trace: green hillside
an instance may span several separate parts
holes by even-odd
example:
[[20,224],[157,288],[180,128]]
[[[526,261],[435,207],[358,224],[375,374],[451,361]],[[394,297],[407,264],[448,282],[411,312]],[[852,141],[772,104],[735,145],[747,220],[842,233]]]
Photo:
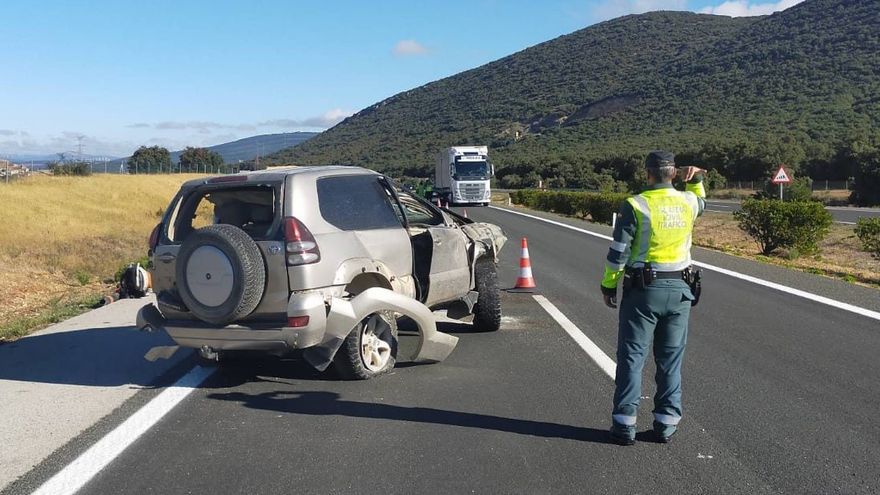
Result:
[[337,163],[361,165],[397,174],[428,175],[438,148],[460,144],[489,144],[499,177],[514,176],[524,182],[539,175],[577,186],[588,185],[602,175],[625,181],[632,178],[632,168],[650,148],[667,147],[680,153],[683,159],[702,160],[732,178],[750,179],[763,176],[767,168],[782,162],[831,179],[853,173],[841,164],[841,145],[854,140],[871,141],[880,127],[880,3],[876,0],[809,0],[784,12],[765,17],[733,18],[678,12],[657,12],[614,19],[552,40],[488,64],[394,96],[365,109],[300,146],[268,156],[269,163],[324,164]]

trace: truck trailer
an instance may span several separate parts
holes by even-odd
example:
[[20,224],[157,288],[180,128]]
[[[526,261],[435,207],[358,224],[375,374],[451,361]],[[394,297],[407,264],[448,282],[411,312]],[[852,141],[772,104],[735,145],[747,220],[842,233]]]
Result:
[[434,191],[437,197],[452,205],[476,204],[488,205],[491,197],[490,180],[494,175],[494,168],[489,160],[487,146],[456,146],[443,149],[438,155],[435,171]]

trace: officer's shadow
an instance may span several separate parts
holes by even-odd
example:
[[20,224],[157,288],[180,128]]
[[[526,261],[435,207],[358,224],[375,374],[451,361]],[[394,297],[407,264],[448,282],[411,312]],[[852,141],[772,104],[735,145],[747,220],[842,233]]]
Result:
[[474,428],[548,438],[556,438],[605,444],[610,443],[608,431],[553,423],[517,419],[488,415],[421,407],[407,407],[385,404],[340,400],[340,394],[329,392],[310,392],[274,391],[255,395],[246,394],[238,392],[209,394],[211,399],[240,402],[246,407],[263,410],[319,416],[344,416],[358,418],[383,419]]

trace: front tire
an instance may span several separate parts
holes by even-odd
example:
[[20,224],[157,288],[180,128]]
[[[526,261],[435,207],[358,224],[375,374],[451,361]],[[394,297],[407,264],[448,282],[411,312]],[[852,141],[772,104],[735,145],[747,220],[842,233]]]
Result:
[[395,366],[398,347],[398,333],[397,322],[392,312],[384,311],[369,315],[351,330],[333,360],[338,373],[343,379],[352,380],[364,380],[373,378],[389,372]]
[[485,258],[477,261],[475,272],[476,289],[479,293],[477,302],[474,308],[474,329],[482,332],[492,332],[500,330],[502,313],[500,291],[498,286],[496,265],[492,259]]

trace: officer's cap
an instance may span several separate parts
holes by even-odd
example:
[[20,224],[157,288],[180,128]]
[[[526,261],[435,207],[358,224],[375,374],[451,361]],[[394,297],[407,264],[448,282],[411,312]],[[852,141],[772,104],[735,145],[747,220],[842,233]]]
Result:
[[671,152],[660,150],[653,150],[648,155],[645,164],[646,168],[657,168],[669,166],[675,166],[675,155]]

